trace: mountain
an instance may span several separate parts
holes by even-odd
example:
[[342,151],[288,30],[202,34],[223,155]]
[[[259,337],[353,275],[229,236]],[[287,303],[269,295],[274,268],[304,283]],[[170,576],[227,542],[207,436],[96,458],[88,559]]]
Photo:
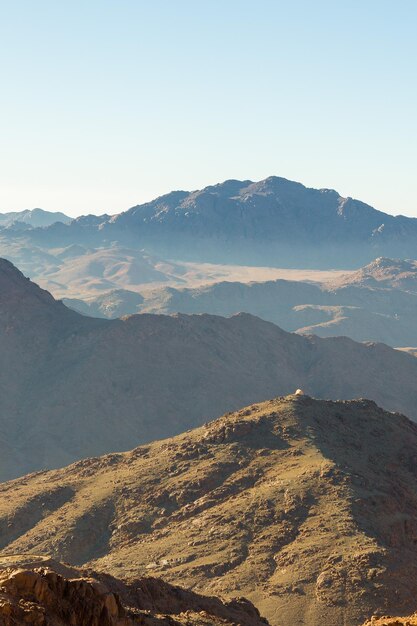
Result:
[[343,287],[352,285],[361,287],[382,288],[392,288],[410,292],[417,293],[417,260],[391,259],[382,257],[376,259],[371,263],[353,273],[335,280],[333,284],[334,287]]
[[38,208],[36,208],[31,210],[25,210],[17,212],[10,212],[0,213],[0,228],[20,229],[42,227],[46,227],[58,222],[67,224],[73,219],[61,212],[51,212]]
[[323,283],[283,280],[244,283],[223,281],[196,287],[169,286],[140,289],[140,293],[127,290],[114,290],[86,300],[69,299],[65,301],[70,307],[87,314],[105,318],[111,318],[134,313],[206,313],[229,316],[241,311],[253,314],[277,324],[286,330],[306,334],[316,334],[323,337],[346,335],[357,341],[379,341],[394,346],[417,346],[417,327],[415,323],[417,311],[417,291],[410,289],[417,278],[417,262],[413,273],[413,262],[387,259],[377,259],[371,264],[358,271]]
[[308,188],[299,183],[274,176],[258,182],[231,180],[193,192],[175,191],[111,217],[107,216],[79,218],[67,225],[56,224],[46,229],[36,230],[30,234],[33,242],[48,246],[87,242],[91,245],[114,241],[133,247],[143,248],[169,258],[198,261],[282,266],[287,267],[357,267],[379,256],[415,258],[417,249],[417,219],[385,214],[358,200],[342,197],[334,190]]
[[82,300],[75,298],[64,298],[63,301],[66,306],[83,314],[95,317],[107,319],[116,319],[128,315],[139,313],[141,306],[144,301],[144,296],[139,293],[124,289],[115,289],[95,297]]
[[0,250],[2,255],[19,267],[29,276],[36,279],[45,288],[54,292],[57,297],[80,298],[88,298],[115,289],[162,284],[180,284],[184,282],[181,276],[184,271],[182,267],[154,257],[141,250],[134,250],[120,246],[113,245],[97,248],[89,248],[79,244],[74,244],[64,247],[47,250],[31,245],[24,240],[11,242],[3,237],[0,229]]
[[0,266],[0,481],[36,470],[61,466],[83,457],[127,449],[150,440],[175,435],[225,411],[278,394],[286,394],[301,386],[312,395],[325,398],[346,398],[368,396],[390,410],[398,410],[417,420],[417,358],[382,344],[359,344],[347,338],[321,338],[287,333],[273,324],[247,314],[240,314],[229,318],[207,315],[138,315],[116,320],[90,318],[72,311],[23,276],[12,264],[3,260]]
[[249,598],[273,625],[304,624],[311,626],[358,626],[371,614],[410,613],[417,608],[417,454],[417,425],[402,415],[385,412],[369,400],[334,402],[313,399],[304,395],[290,395],[247,407],[175,437],[137,448],[131,452],[87,459],[60,470],[38,473],[0,485],[0,536],[3,556],[19,553],[47,554],[79,566],[84,565],[122,577],[156,575],[171,583],[179,582],[199,593],[217,594],[229,598],[239,593]]
[[184,626],[261,626],[268,625],[249,601],[242,599],[224,602],[216,598],[202,596],[150,577],[125,582],[104,574],[88,570],[81,570],[54,561],[46,557],[31,557],[26,554],[0,559],[0,583],[1,587],[0,622],[1,626],[15,626],[22,623],[31,626]]

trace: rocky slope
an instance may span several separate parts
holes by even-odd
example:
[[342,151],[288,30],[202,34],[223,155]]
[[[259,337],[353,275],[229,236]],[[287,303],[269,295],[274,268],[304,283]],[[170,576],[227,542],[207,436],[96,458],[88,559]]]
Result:
[[266,622],[248,600],[240,599],[225,603],[213,597],[205,597],[168,584],[154,578],[143,578],[127,583],[90,570],[81,570],[61,564],[45,557],[32,557],[24,555],[0,559],[0,626],[16,626],[20,624],[35,626],[191,626],[265,626]]
[[9,263],[2,260],[0,269],[0,481],[43,468],[58,467],[80,458],[129,448],[133,445],[179,433],[227,410],[277,394],[286,394],[300,386],[317,397],[349,398],[367,395],[388,409],[401,411],[417,419],[417,360],[410,355],[379,344],[359,344],[345,338],[322,339],[289,334],[272,324],[244,314],[227,319],[208,315],[184,316],[139,315],[117,320],[103,320],[86,317],[68,309],[28,280]]
[[0,486],[0,538],[3,555],[19,552],[46,553],[78,565],[87,564],[117,576],[157,575],[201,592],[229,597],[244,594],[274,624],[305,624],[309,626],[359,626],[370,614],[411,613],[417,608],[417,425],[398,414],[387,413],[368,400],[340,402],[320,401],[304,396],[290,396],[247,407],[172,439],[157,442],[126,453],[84,460],[64,469],[31,475]]

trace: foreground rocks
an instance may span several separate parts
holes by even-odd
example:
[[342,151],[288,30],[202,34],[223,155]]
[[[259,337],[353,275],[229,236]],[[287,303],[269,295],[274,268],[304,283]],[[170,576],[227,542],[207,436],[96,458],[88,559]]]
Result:
[[417,613],[412,616],[406,617],[373,617],[362,626],[417,626]]
[[144,578],[126,583],[104,574],[73,568],[44,557],[21,556],[0,559],[0,626],[13,626],[26,624],[32,626],[133,626],[137,624],[149,626],[266,626],[266,622],[251,603],[244,599],[224,603],[216,598],[202,596],[170,585],[154,578]]

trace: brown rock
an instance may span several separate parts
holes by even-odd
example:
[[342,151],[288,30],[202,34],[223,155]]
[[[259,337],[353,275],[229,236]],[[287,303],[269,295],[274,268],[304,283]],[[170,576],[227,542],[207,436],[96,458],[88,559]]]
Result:
[[[132,626],[136,625],[159,626],[187,626],[191,624],[197,626],[264,626],[268,623],[261,618],[251,603],[243,599],[225,603],[213,597],[206,597],[172,586],[157,579],[141,579],[126,583],[107,575],[65,566],[44,557],[23,557],[2,558],[0,569],[0,626],[13,626],[26,624],[32,626]],[[127,604],[128,608],[123,607],[122,602]]]

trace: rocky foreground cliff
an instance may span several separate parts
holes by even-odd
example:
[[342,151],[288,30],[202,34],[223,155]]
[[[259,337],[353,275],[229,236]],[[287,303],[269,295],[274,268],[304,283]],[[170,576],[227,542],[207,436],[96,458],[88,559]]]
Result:
[[0,485],[0,542],[3,556],[18,553],[49,554],[58,559],[125,578],[152,575],[203,593],[230,598],[240,594],[250,599],[273,625],[302,624],[310,626],[360,626],[370,615],[411,614],[417,607],[417,425],[399,414],[387,413],[368,400],[337,402],[315,400],[306,396],[289,396],[250,406],[174,438],[139,447],[131,452],[84,460],[62,470],[39,473]]
[[54,561],[46,557],[21,556],[0,559],[0,626],[17,626],[25,624],[29,626],[239,626],[267,626],[267,621],[261,617],[255,607],[245,599],[237,599],[226,603],[214,597],[206,597],[166,583],[156,578],[142,578],[127,583],[107,575],[89,570],[77,569]]

